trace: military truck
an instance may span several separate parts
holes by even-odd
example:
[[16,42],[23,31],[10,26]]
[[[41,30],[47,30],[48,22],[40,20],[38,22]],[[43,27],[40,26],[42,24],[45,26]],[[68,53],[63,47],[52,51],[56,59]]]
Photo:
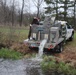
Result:
[[49,51],[54,50],[52,51],[60,52],[58,53],[62,52],[63,48],[63,44],[65,44],[66,40],[68,40],[72,41],[74,36],[74,30],[71,25],[70,25],[65,21],[55,21],[55,18],[53,17],[54,18],[47,16],[43,22],[43,24],[39,25],[35,25],[34,23],[31,27],[31,34],[30,39],[24,40],[25,45],[27,43],[30,48],[38,48],[42,40],[46,39],[47,41],[47,42],[44,47],[46,49]]

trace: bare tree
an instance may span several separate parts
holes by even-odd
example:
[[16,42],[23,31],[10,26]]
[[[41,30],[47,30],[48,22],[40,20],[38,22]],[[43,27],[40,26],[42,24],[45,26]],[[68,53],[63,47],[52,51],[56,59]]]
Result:
[[58,21],[58,0],[56,0],[56,18]]
[[[74,28],[76,24],[76,0],[74,2]],[[75,29],[76,29],[76,28],[75,27]]]
[[22,26],[23,17],[23,13],[25,2],[25,0],[22,0],[22,7],[21,11],[20,22],[20,26]]
[[44,1],[45,0],[32,0],[32,1],[37,9],[37,17],[41,17],[38,15],[40,14],[40,10],[41,6]]
[[1,11],[3,14],[3,18],[5,26],[6,24],[7,12],[6,8],[8,6],[6,4],[7,0],[1,0],[0,3],[3,11]]
[[25,7],[25,14],[27,18],[28,16],[28,25],[30,23],[32,18],[31,11],[31,0],[26,0]]
[[12,27],[14,24],[14,16],[15,4],[15,0],[13,0],[12,7]]
[[4,9],[3,7],[4,11],[4,23],[6,24],[7,13],[6,6],[6,1],[8,0],[4,0]]

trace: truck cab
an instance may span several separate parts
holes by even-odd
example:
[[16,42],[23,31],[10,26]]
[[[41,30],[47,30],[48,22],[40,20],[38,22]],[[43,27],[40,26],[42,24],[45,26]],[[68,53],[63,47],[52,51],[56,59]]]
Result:
[[59,21],[58,22],[62,24],[60,25],[65,25],[66,35],[66,40],[68,40],[72,41],[74,37],[74,30],[71,25],[70,25],[65,21]]

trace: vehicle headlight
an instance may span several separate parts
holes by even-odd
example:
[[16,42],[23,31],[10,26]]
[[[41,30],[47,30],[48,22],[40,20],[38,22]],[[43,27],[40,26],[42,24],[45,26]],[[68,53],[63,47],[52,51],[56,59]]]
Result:
[[44,39],[48,39],[48,34],[45,34],[44,37]]
[[33,33],[33,38],[36,38],[36,33]]

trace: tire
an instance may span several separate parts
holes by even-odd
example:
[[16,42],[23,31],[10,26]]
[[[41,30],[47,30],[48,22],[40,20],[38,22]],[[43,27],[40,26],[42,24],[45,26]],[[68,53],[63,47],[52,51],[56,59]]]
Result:
[[71,38],[70,36],[69,41],[73,41],[74,37],[74,33],[72,33]]
[[55,50],[56,50],[57,53],[61,53],[63,51],[63,47],[61,46],[63,46],[61,42],[60,44],[57,45]]

